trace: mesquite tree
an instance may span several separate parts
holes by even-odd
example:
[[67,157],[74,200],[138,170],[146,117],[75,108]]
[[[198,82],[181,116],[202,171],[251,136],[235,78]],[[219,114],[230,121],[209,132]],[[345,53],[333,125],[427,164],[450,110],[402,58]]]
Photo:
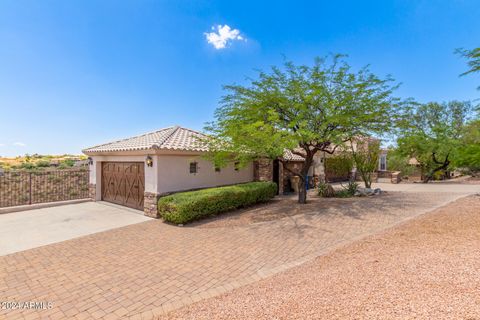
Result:
[[437,175],[440,174],[446,175],[450,169],[453,159],[459,150],[460,144],[460,140],[465,125],[473,115],[473,108],[470,102],[451,101],[451,102],[440,104],[435,102],[419,105],[410,117],[409,126],[404,128],[398,138],[397,142],[399,151],[405,155],[417,159],[422,170],[423,182],[427,183]]
[[[282,156],[285,150],[289,150],[294,154],[301,156],[305,159],[299,171],[290,171],[300,177],[298,203],[306,203],[305,181],[310,167],[317,152],[333,153],[337,146],[341,145],[353,137],[386,132],[392,129],[403,105],[401,100],[391,95],[396,88],[391,78],[382,79],[371,73],[367,67],[354,72],[341,55],[336,55],[331,57],[315,59],[313,65],[297,65],[288,61],[281,67],[274,67],[268,72],[259,71],[257,79],[250,79],[247,85],[230,85],[223,87],[227,92],[215,113],[215,120],[206,127],[206,131],[214,138],[209,141],[210,156],[217,165],[224,165],[230,161],[239,161],[242,165],[259,158],[279,159],[284,165],[286,161]],[[285,166],[284,170],[292,170]]]
[[356,141],[350,141],[351,151],[355,166],[356,170],[361,176],[366,188],[371,188],[372,180],[373,173],[377,170],[379,161],[380,147],[380,141],[376,139],[356,139]]
[[476,119],[469,123],[463,128],[458,150],[455,156],[454,163],[456,166],[461,168],[473,175],[480,175],[480,115],[478,115]]
[[[469,60],[468,63],[469,70],[468,70],[460,75],[462,76],[467,75],[467,74],[480,72],[480,47],[469,50],[462,49],[458,49],[457,48],[456,53],[461,55]],[[480,91],[480,86],[478,88]]]

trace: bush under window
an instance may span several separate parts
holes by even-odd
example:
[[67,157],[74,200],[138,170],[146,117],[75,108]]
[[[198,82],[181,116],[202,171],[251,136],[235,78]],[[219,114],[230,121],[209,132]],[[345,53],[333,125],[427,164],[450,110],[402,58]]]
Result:
[[249,183],[241,184],[231,186],[219,187],[187,192],[178,193],[160,198],[158,202],[158,210],[161,217],[166,221],[177,224],[182,224],[205,217],[219,214],[231,210],[252,205],[258,203],[267,201],[271,199],[276,195],[277,189],[277,185],[272,182],[253,182]]

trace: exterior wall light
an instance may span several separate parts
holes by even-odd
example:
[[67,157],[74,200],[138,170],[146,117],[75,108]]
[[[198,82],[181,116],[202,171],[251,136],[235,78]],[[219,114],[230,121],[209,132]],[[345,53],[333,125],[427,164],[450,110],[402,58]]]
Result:
[[153,160],[151,156],[149,154],[146,159],[146,163],[148,167],[152,167],[153,165]]
[[92,157],[88,157],[87,159],[88,161],[88,165],[93,165],[93,161]]

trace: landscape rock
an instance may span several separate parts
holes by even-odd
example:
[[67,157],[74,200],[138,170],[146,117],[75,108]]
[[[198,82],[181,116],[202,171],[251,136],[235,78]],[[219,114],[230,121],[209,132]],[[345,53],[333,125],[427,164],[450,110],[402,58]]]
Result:
[[374,189],[368,188],[358,188],[354,195],[357,196],[366,196],[379,195],[383,193],[383,191],[379,188]]

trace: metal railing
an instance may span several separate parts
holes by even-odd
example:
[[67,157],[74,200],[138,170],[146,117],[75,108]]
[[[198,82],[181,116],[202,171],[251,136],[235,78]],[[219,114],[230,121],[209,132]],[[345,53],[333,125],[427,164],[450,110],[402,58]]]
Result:
[[0,207],[6,207],[22,205],[79,199],[88,198],[89,194],[88,188],[89,174],[88,170],[50,170],[46,171],[12,171],[0,172]]

